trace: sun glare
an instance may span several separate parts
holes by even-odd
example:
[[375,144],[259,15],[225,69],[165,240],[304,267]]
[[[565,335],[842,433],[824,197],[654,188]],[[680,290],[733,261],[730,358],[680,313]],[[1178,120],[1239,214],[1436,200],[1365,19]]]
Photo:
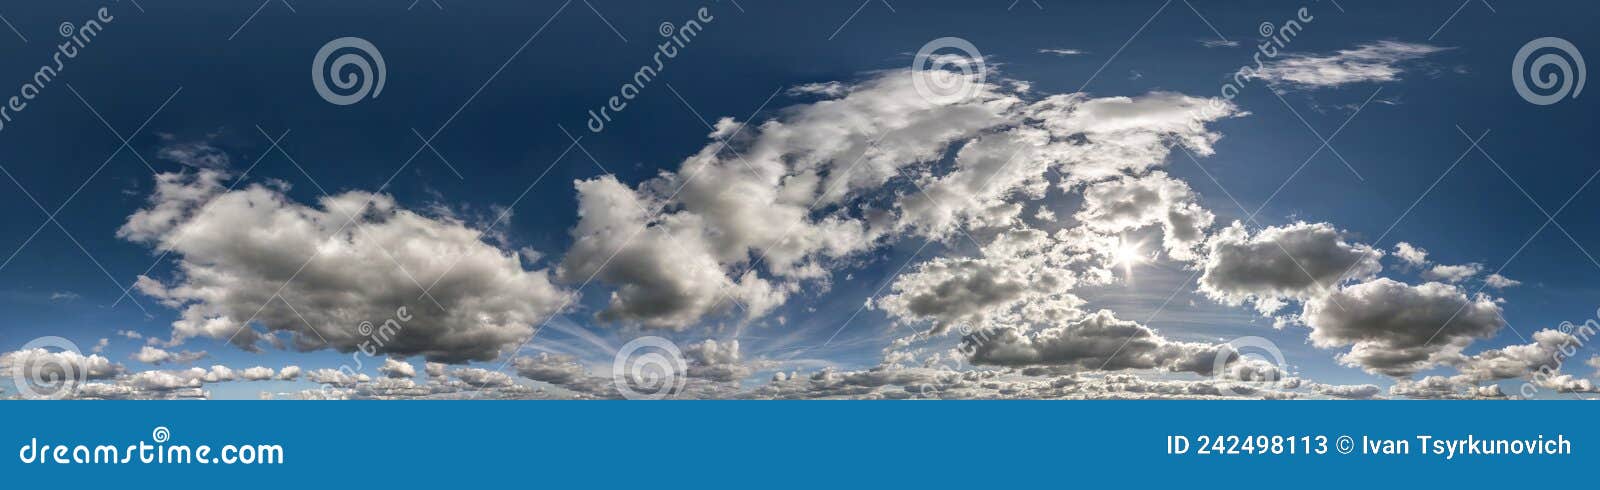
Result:
[[1141,250],[1143,243],[1122,241],[1114,252],[1113,261],[1114,265],[1120,265],[1123,269],[1124,275],[1127,280],[1131,282],[1133,266],[1145,261],[1146,259]]

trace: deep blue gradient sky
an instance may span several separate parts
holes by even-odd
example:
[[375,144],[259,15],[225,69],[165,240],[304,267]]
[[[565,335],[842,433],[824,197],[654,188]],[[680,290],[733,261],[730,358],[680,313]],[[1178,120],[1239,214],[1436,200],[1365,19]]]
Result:
[[[602,134],[586,131],[587,111],[602,104],[652,54],[658,23],[688,19],[700,3],[596,0],[567,4],[560,2],[482,2],[378,0],[324,2],[186,1],[124,1],[107,4],[117,20],[0,134],[0,163],[45,208],[64,207],[48,227],[45,214],[9,180],[0,183],[0,257],[15,255],[0,273],[0,350],[12,350],[41,335],[60,335],[86,347],[110,337],[106,357],[147,369],[129,358],[143,343],[112,334],[122,328],[165,339],[178,312],[136,292],[118,298],[157,259],[149,248],[114,235],[152,191],[152,173],[184,169],[157,156],[166,133],[180,140],[213,139],[239,169],[260,159],[246,181],[286,180],[295,201],[313,202],[321,193],[383,188],[407,208],[446,204],[472,221],[489,222],[547,170],[502,229],[512,244],[542,251],[553,264],[571,244],[577,204],[572,182],[604,173],[586,155],[569,149],[564,128],[624,183],[636,184],[709,144],[702,118],[766,119],[780,108],[811,100],[782,92],[805,83],[860,80],[874,71],[905,68],[918,48],[935,37],[956,36],[972,41],[1000,77],[1029,81],[1035,92],[1135,96],[1158,90],[1210,97],[1251,56],[1258,24],[1291,18],[1299,2],[1039,2],[889,2],[712,2],[705,4],[717,18]],[[1264,82],[1248,84],[1235,102],[1250,115],[1213,123],[1222,138],[1199,168],[1180,152],[1168,159],[1165,170],[1194,188],[1222,224],[1242,217],[1265,202],[1321,144],[1311,129],[1330,137],[1379,86],[1382,91],[1330,143],[1361,177],[1324,148],[1259,213],[1262,226],[1324,220],[1385,251],[1401,240],[1425,247],[1440,264],[1480,263],[1524,284],[1496,292],[1511,327],[1466,351],[1526,343],[1534,330],[1593,318],[1600,303],[1600,268],[1579,246],[1600,252],[1600,190],[1590,189],[1574,197],[1556,221],[1519,249],[1546,220],[1536,204],[1554,213],[1599,169],[1592,95],[1544,107],[1526,103],[1511,86],[1507,68],[1518,48],[1535,37],[1559,36],[1582,48],[1600,45],[1594,26],[1600,6],[1588,3],[1383,2],[1307,2],[1316,18],[1292,44],[1291,53],[1327,53],[1385,39],[1449,48],[1408,67],[1401,80],[1274,94]],[[874,366],[888,341],[901,335],[881,310],[856,311],[922,243],[911,239],[883,249],[837,277],[831,290],[801,292],[773,314],[788,321],[759,320],[746,327],[708,326],[680,339],[739,338],[747,358],[804,360],[779,369]],[[1247,308],[1222,306],[1196,293],[1186,286],[1148,325],[1175,339],[1214,341],[1255,334],[1274,340],[1301,375],[1326,383],[1388,383],[1392,381],[1336,363],[1333,351],[1309,345],[1304,327],[1276,328]],[[378,45],[389,69],[382,96],[343,108],[322,101],[307,79],[309,60],[324,42],[354,35]],[[101,3],[72,0],[0,6],[0,12],[24,38],[0,30],[0,88],[22,83],[49,57],[61,21],[87,19]],[[1081,291],[1091,304],[1143,322],[1188,276],[1176,263],[1143,265],[1136,286],[1117,284]],[[194,339],[182,347],[211,354],[197,365],[335,367],[349,356],[326,351],[250,353],[211,339]],[[599,283],[585,288],[582,305],[554,323],[594,333],[614,348],[640,333],[595,321],[610,291]],[[566,331],[542,332],[533,349],[574,353],[596,366],[610,364],[611,354]],[[214,396],[252,398],[256,392],[304,389],[303,382],[208,385]],[[96,174],[96,168],[122,144],[68,86],[130,142]],[[1475,137],[1512,179],[1469,145],[1461,130]],[[430,136],[447,163],[424,148],[414,131]],[[261,131],[271,134],[307,173],[275,150]],[[174,265],[166,259],[147,274],[168,278]],[[1385,262],[1387,275],[1415,280],[1416,275]],[[1451,164],[1458,165],[1394,225]],[[1244,46],[1206,47],[1220,35]],[[1040,52],[1041,48],[1082,50],[1072,57]],[[171,96],[170,101],[139,134],[131,134]]]

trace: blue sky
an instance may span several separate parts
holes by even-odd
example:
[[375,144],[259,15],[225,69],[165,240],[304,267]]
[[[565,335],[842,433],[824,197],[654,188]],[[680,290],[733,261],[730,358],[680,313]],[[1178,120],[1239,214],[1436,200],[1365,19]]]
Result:
[[[1165,93],[1208,99],[1251,59],[1262,22],[1280,25],[1302,6],[1277,2],[1002,2],[704,3],[714,20],[600,133],[587,130],[588,111],[604,104],[656,51],[661,22],[692,19],[702,4],[673,2],[539,2],[527,6],[359,1],[332,6],[298,2],[151,2],[137,6],[130,0],[106,5],[115,20],[0,132],[0,163],[17,183],[5,182],[0,281],[0,350],[14,350],[41,336],[62,336],[88,351],[103,337],[110,343],[98,354],[125,368],[110,384],[140,371],[198,367],[336,369],[353,355],[324,348],[246,350],[205,334],[155,348],[208,354],[193,363],[148,364],[130,358],[147,344],[117,331],[170,340],[181,311],[133,285],[141,275],[174,287],[195,273],[178,269],[184,250],[164,255],[151,244],[117,234],[137,211],[151,207],[155,173],[193,176],[202,170],[170,150],[199,145],[226,156],[227,183],[281,190],[285,202],[312,205],[325,193],[381,192],[401,207],[489,232],[481,242],[513,258],[521,249],[524,271],[550,271],[554,290],[582,297],[554,316],[515,316],[509,330],[545,324],[532,342],[497,345],[497,354],[447,363],[509,373],[516,356],[566,355],[606,380],[619,345],[654,334],[686,347],[710,339],[737,343],[735,390],[760,390],[776,372],[859,371],[881,366],[892,341],[931,326],[862,302],[892,293],[894,282],[932,257],[970,257],[992,235],[952,231],[921,250],[926,236],[896,236],[822,264],[826,278],[787,282],[760,268],[756,277],[794,286],[769,312],[747,319],[745,304],[663,328],[603,318],[619,281],[555,276],[579,239],[579,182],[611,174],[626,187],[638,186],[717,142],[706,123],[783,120],[791,109],[835,96],[793,90],[834,81],[859,88],[907,69],[918,49],[936,38],[960,37],[980,50],[989,83],[1026,82],[1028,104],[1055,94],[1135,98]],[[1202,122],[1215,143],[1166,154],[1154,168],[1188,185],[1198,205],[1216,216],[1209,235],[1261,208],[1248,230],[1327,222],[1347,241],[1385,252],[1380,272],[1334,289],[1381,277],[1420,286],[1433,266],[1481,264],[1481,271],[1452,285],[1466,295],[1487,293],[1506,325],[1471,339],[1460,355],[1533,343],[1535,331],[1595,318],[1600,265],[1585,249],[1600,248],[1592,211],[1600,195],[1579,191],[1596,172],[1591,97],[1575,97],[1545,107],[1529,103],[1513,88],[1506,69],[1525,42],[1559,36],[1581,49],[1595,45],[1592,4],[1518,5],[1507,2],[1348,2],[1305,3],[1313,18],[1274,61],[1311,60],[1386,42],[1422,48],[1427,54],[1384,59],[1392,75],[1313,84],[1261,77],[1243,85],[1231,115]],[[1215,343],[1246,336],[1264,336],[1281,349],[1293,376],[1328,385],[1377,385],[1387,396],[1398,382],[1459,375],[1467,361],[1440,361],[1397,377],[1338,360],[1357,341],[1314,346],[1308,324],[1273,327],[1274,317],[1206,295],[1191,278],[1201,267],[1160,253],[1106,284],[1075,287],[1085,315],[1105,307],[1176,342]],[[345,107],[327,103],[308,82],[307,65],[325,42],[348,35],[365,39],[380,49],[386,68],[382,94]],[[21,85],[53,53],[60,23],[93,18],[97,2],[0,7],[16,36],[0,36],[0,72]],[[316,388],[302,380],[204,383],[213,398],[244,398]],[[1026,215],[1042,202],[1064,219],[1028,225],[1051,233],[1068,227],[1082,200],[1082,188],[1028,201]],[[1593,347],[1582,347],[1562,373],[1592,379]],[[1427,250],[1427,264],[1407,266],[1392,253],[1401,241]],[[920,357],[958,345],[960,333],[919,340]],[[420,344],[408,359],[421,385],[425,353],[451,349]],[[1152,380],[1193,380],[1196,372],[1132,371]],[[1524,376],[1470,381],[1515,393]],[[891,181],[881,195],[917,195],[919,187]],[[1521,283],[1511,287],[1483,287],[1492,272]],[[362,372],[378,378],[381,358],[362,358]],[[736,283],[747,265],[727,265],[726,272]],[[1275,315],[1301,314],[1303,298]],[[737,136],[765,134],[753,125]],[[524,376],[518,385],[546,388]]]

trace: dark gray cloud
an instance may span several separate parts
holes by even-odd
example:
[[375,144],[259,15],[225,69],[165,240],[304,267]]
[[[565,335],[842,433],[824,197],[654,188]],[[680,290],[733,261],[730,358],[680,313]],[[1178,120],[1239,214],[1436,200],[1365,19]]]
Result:
[[1342,288],[1328,296],[1307,301],[1302,320],[1313,329],[1310,338],[1314,345],[1325,348],[1350,346],[1351,350],[1338,358],[1342,363],[1360,367],[1370,372],[1399,377],[1405,377],[1449,360],[1474,339],[1490,337],[1504,325],[1499,306],[1492,298],[1482,295],[1471,297],[1456,286],[1434,282],[1411,286],[1385,277]]

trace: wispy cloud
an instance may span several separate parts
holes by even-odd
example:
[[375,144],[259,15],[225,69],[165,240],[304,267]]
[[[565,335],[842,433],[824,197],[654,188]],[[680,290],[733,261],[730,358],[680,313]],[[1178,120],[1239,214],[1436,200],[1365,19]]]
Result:
[[1449,49],[1431,45],[1393,41],[1379,41],[1325,55],[1305,54],[1285,56],[1277,61],[1266,63],[1257,70],[1253,78],[1264,80],[1276,87],[1291,87],[1303,89],[1315,89],[1336,87],[1357,83],[1397,81],[1406,70],[1406,64],[1427,56]]
[[1045,54],[1052,54],[1060,56],[1075,56],[1088,54],[1088,52],[1080,49],[1060,48],[1046,48],[1038,50],[1038,53]]

